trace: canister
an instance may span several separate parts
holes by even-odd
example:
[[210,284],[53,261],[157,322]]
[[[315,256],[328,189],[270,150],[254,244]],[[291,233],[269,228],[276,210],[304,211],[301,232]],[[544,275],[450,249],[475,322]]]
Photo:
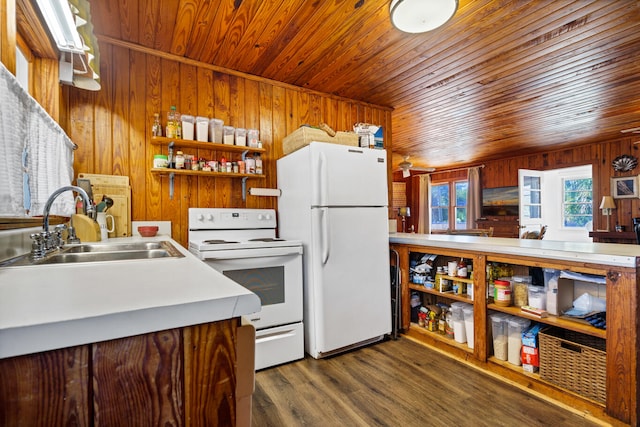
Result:
[[234,145],[235,133],[235,128],[231,126],[223,126],[223,143],[229,145]]
[[246,129],[242,128],[236,128],[235,131],[235,145],[242,146],[246,146],[247,144],[246,137],[247,133]]
[[522,332],[526,330],[530,324],[530,320],[514,316],[512,316],[508,322],[508,362],[514,365],[521,366]]
[[259,135],[259,130],[255,129],[248,129],[247,132],[247,142],[249,147],[256,148],[258,147]]
[[494,304],[501,306],[511,306],[511,289],[510,282],[506,280],[494,280]]
[[531,276],[512,276],[513,298],[513,302],[514,306],[520,307],[528,305],[528,288],[531,283]]
[[167,168],[168,166],[168,156],[160,154],[156,154],[158,155],[154,155],[153,166],[155,168]]
[[223,129],[224,123],[222,119],[212,118],[209,122],[209,130],[208,134],[211,142],[221,144],[223,141]]
[[464,314],[463,309],[467,304],[463,302],[453,302],[450,307],[451,307],[452,320],[453,324],[454,336],[454,340],[459,343],[463,343],[467,342],[466,329],[464,321]]
[[466,332],[467,344],[470,349],[474,349],[474,312],[473,305],[467,303],[463,308],[463,314]]
[[506,361],[508,356],[508,347],[507,328],[508,318],[511,316],[501,313],[495,313],[490,316],[492,329],[494,355],[498,360]]

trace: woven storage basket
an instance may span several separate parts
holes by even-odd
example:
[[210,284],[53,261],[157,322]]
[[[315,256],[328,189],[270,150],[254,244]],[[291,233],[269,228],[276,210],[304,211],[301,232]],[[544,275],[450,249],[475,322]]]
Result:
[[283,139],[283,153],[288,154],[307,145],[313,141],[334,143],[343,145],[358,146],[358,135],[351,132],[345,132],[337,131],[335,137],[331,137],[324,131],[320,129],[303,126],[290,134]]
[[539,370],[541,379],[558,385],[586,397],[602,403],[606,403],[606,340],[575,332],[557,328],[548,328],[539,332],[540,358],[540,366]]

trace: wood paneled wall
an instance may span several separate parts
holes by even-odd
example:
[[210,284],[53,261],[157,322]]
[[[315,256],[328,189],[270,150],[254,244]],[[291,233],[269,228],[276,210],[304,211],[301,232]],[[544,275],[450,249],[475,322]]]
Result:
[[[619,139],[554,151],[512,157],[486,162],[481,174],[483,188],[492,188],[518,185],[518,169],[549,170],[591,164],[593,169],[594,207],[594,229],[605,228],[604,219],[599,209],[600,202],[603,196],[611,194],[610,178],[614,177],[639,175],[640,171],[638,167],[629,172],[615,172],[611,162],[617,157],[624,154],[640,158],[640,136],[623,136]],[[640,217],[640,199],[616,199],[616,208],[613,212],[611,222],[626,226],[630,231],[633,217]],[[408,204],[412,206],[416,197],[417,175],[406,179]],[[435,172],[432,176],[433,181],[443,178],[450,178],[452,174],[447,172],[439,173]],[[403,181],[400,174],[394,173],[394,181]]]
[[[161,149],[149,143],[153,113],[160,112],[164,118],[171,105],[175,105],[180,113],[220,118],[230,126],[259,129],[262,142],[267,151],[263,157],[266,179],[248,179],[247,187],[277,188],[276,175],[276,160],[282,156],[282,139],[303,124],[317,125],[324,121],[336,130],[351,130],[355,122],[367,122],[382,125],[385,131],[385,144],[389,150],[391,138],[391,111],[387,109],[305,90],[187,60],[164,53],[104,39],[100,41],[102,90],[96,93],[63,87],[61,124],[79,147],[75,154],[75,172],[126,175],[130,177],[132,189],[132,220],[172,220],[173,237],[182,244],[187,244],[187,208],[192,207],[220,207],[277,208],[276,198],[247,196],[246,202],[242,200],[241,179],[176,176],[174,198],[170,200],[168,178],[150,174],[152,158]],[[185,153],[195,154],[210,159],[216,157],[237,158],[238,154],[186,149]]]

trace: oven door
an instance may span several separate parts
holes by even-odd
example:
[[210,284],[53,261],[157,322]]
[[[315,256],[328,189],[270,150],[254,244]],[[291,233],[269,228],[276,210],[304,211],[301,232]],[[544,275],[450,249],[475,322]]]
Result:
[[209,265],[226,276],[258,295],[261,301],[262,311],[246,317],[257,329],[261,329],[303,321],[302,246],[290,247],[206,251],[200,252],[200,257]]

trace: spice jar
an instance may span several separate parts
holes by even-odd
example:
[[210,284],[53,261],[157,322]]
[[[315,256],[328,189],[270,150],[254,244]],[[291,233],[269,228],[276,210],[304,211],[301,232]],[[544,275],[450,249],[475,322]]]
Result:
[[182,151],[177,151],[175,158],[175,168],[178,169],[184,169],[185,167],[185,159],[184,155]]

